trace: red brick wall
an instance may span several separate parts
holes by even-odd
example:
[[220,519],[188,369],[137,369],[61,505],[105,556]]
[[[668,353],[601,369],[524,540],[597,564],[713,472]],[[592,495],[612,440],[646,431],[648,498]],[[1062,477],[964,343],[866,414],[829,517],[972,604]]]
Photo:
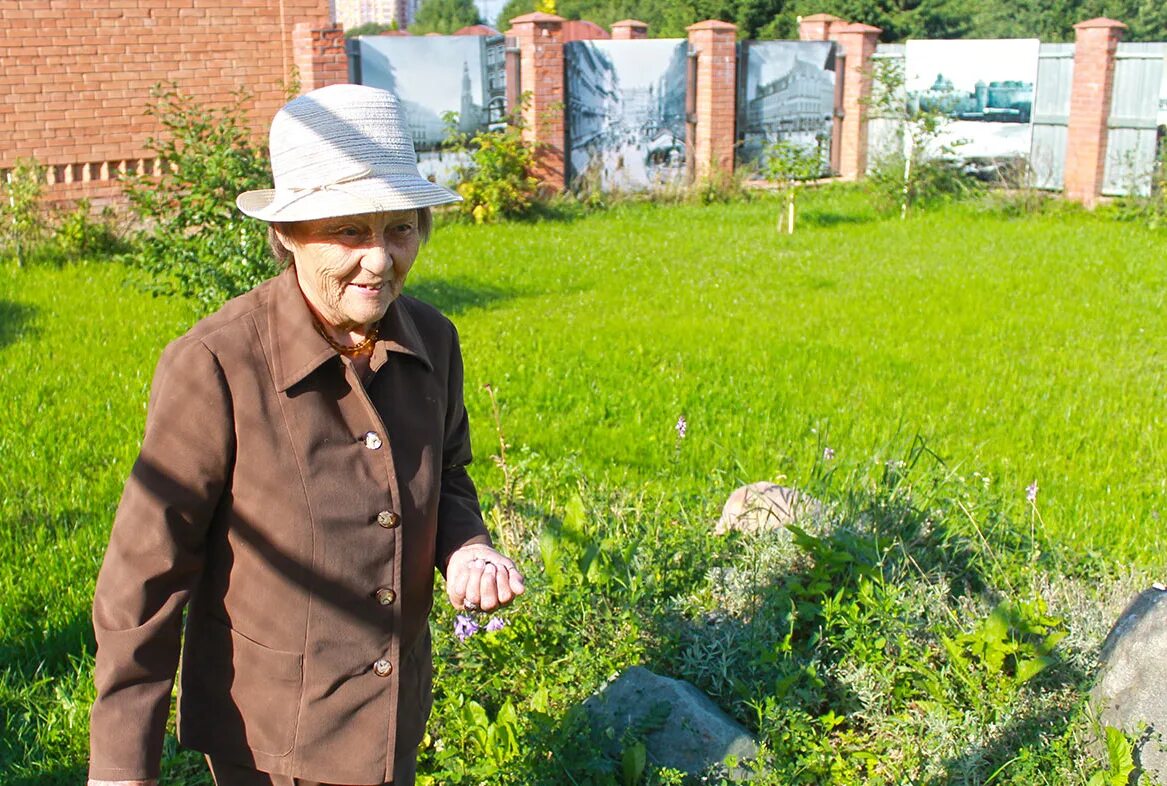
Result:
[[262,132],[284,99],[284,85],[293,64],[292,31],[298,21],[328,26],[329,0],[8,0],[4,0],[0,37],[0,170],[9,170],[18,158],[33,157],[49,169],[50,199],[73,199],[84,195],[101,202],[121,192],[110,173],[125,168],[149,168],[146,138],[158,131],[155,122],[144,114],[152,84],[175,80],[182,91],[212,105],[229,102],[236,87],[246,87],[254,96],[247,107],[257,132]]
[[299,76],[301,92],[308,92],[328,85],[348,82],[348,68],[343,29],[339,24],[324,25],[302,22],[296,24],[293,30],[293,59]]

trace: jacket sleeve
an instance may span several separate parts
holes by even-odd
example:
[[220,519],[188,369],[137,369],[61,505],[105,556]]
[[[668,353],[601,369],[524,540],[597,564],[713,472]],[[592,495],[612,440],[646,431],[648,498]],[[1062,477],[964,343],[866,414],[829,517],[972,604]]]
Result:
[[464,404],[463,387],[463,365],[457,333],[451,324],[453,334],[448,377],[448,390],[440,496],[438,513],[437,566],[444,576],[450,555],[460,547],[473,543],[491,544],[491,540],[482,519],[481,510],[475,487],[466,469],[472,458],[468,419]]
[[95,590],[93,620],[97,643],[95,671],[96,696],[91,715],[90,778],[110,780],[142,779],[158,777],[164,733],[179,654],[183,609],[203,566],[207,530],[228,479],[234,453],[233,413],[223,372],[213,354],[199,341],[183,337],[166,348],[155,372],[142,446],[123,493]]

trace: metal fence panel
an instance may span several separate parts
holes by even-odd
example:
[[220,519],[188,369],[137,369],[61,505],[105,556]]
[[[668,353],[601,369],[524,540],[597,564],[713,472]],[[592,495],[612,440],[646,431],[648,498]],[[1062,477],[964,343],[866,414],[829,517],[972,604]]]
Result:
[[1073,70],[1074,44],[1042,44],[1039,51],[1037,82],[1034,95],[1030,157],[1031,182],[1035,188],[1060,191],[1064,186],[1065,161]]
[[1124,43],[1119,45],[1116,56],[1112,103],[1108,124],[1107,152],[1104,169],[1103,195],[1150,195],[1156,152],[1156,119],[1167,45],[1160,43]]

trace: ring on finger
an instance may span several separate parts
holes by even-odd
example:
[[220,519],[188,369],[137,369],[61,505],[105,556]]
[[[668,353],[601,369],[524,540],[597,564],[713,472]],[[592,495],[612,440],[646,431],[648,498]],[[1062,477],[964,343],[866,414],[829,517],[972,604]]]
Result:
[[476,602],[472,601],[466,600],[463,605],[464,610],[469,611],[479,611],[479,606]]

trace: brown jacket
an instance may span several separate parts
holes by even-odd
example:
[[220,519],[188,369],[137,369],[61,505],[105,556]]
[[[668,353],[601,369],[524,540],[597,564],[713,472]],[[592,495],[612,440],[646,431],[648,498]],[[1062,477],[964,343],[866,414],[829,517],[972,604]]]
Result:
[[431,706],[430,614],[435,566],[443,570],[450,554],[466,543],[488,543],[475,491],[464,467],[471,458],[457,334],[437,310],[405,296],[393,303],[382,321],[367,387],[319,335],[291,269],[227,304],[166,348],[155,372],[142,448],[123,494],[95,592],[94,623],[98,643],[91,731],[91,778],[130,779],[157,776],[172,683],[178,663],[183,610],[187,606],[178,710],[178,738],[192,748],[270,772],[335,783],[370,784],[390,780],[396,752],[419,744]]

